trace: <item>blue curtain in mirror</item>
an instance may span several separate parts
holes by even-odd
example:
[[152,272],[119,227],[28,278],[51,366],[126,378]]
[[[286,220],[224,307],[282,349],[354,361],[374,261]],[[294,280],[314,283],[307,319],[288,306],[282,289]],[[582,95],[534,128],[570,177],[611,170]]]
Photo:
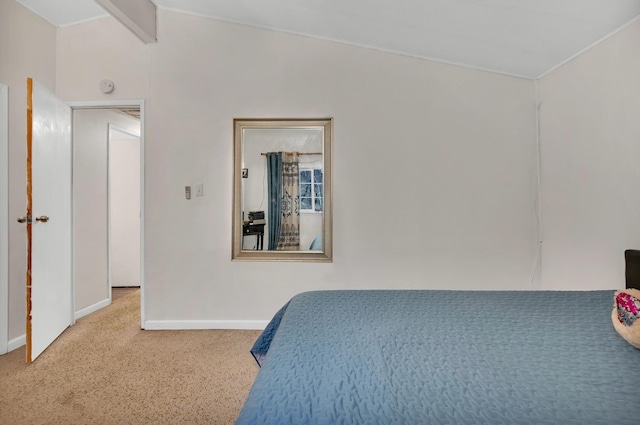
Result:
[[267,157],[268,189],[269,210],[268,215],[268,250],[276,250],[278,245],[281,225],[281,209],[282,187],[282,152],[268,152]]

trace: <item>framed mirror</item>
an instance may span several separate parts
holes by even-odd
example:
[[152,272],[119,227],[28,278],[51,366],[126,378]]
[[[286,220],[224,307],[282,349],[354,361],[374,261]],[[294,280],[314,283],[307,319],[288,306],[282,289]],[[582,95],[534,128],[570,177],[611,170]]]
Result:
[[257,261],[299,261],[332,262],[332,148],[333,120],[329,118],[319,119],[234,119],[234,159],[232,229],[232,260]]

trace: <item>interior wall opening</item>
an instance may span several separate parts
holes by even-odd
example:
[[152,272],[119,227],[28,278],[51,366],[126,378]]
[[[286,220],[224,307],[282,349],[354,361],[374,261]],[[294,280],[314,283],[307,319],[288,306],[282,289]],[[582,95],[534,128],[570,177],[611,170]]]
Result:
[[74,267],[76,318],[82,317],[108,305],[116,298],[141,287],[143,278],[142,257],[142,201],[143,175],[141,107],[84,107],[80,106],[73,109],[74,201]]

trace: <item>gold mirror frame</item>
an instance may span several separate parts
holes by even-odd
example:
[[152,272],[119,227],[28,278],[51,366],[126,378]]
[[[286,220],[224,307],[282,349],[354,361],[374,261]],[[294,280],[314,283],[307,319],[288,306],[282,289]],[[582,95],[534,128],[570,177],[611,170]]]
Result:
[[[291,261],[314,262],[332,262],[332,156],[333,118],[311,119],[247,119],[235,118],[234,123],[234,152],[233,185],[232,232],[232,261]],[[322,129],[322,155],[324,192],[323,197],[322,240],[323,246],[321,251],[299,251],[247,250],[243,249],[243,184],[242,180],[244,141],[244,129],[304,129],[313,128]]]

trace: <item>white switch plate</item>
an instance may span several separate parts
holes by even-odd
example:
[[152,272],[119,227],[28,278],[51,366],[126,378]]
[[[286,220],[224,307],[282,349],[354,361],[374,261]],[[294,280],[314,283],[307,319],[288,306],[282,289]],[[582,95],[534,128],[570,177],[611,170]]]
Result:
[[203,184],[196,184],[195,187],[195,195],[196,197],[200,197],[204,196],[204,193]]

